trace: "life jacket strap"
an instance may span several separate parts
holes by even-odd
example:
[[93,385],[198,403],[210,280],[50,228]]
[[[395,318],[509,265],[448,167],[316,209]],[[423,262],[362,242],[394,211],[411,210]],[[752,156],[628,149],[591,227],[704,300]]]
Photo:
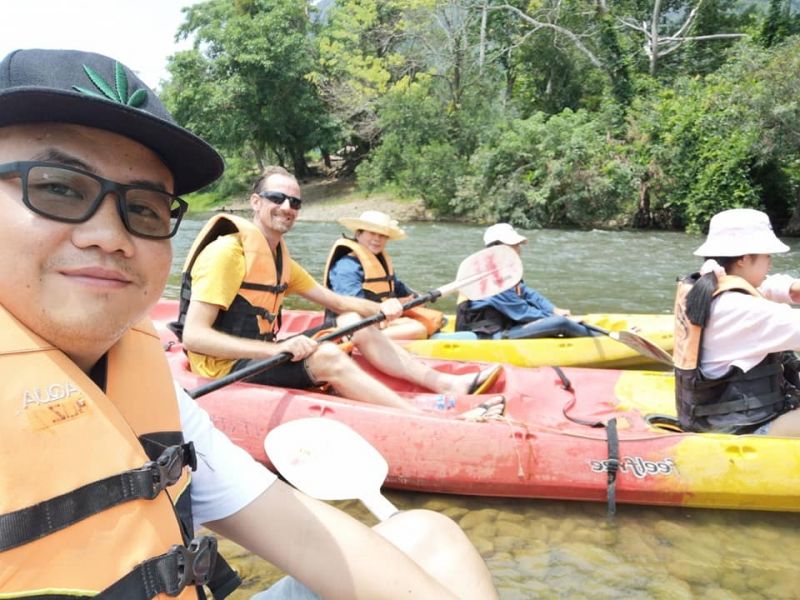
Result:
[[746,397],[730,401],[711,404],[703,404],[693,406],[692,411],[693,416],[706,416],[719,415],[763,408],[774,404],[786,402],[785,393],[778,391],[772,393],[757,397]]
[[262,291],[271,292],[277,294],[285,292],[288,288],[288,284],[284,283],[276,285],[261,284],[247,281],[243,281],[241,285],[241,289],[246,289],[258,291]]
[[188,586],[202,586],[208,583],[213,573],[217,556],[217,540],[210,535],[194,538],[188,546],[173,545],[168,552],[140,563],[132,571],[95,596],[95,600],[110,600],[122,598],[129,600],[149,600],[162,593],[171,596],[177,596]]
[[127,471],[84,485],[74,490],[39,503],[0,516],[0,552],[5,551],[43,537],[124,502],[140,499],[154,499],[167,487],[178,481],[185,466],[196,469],[196,457],[193,444],[189,443],[167,447],[155,461],[149,461],[140,468]]

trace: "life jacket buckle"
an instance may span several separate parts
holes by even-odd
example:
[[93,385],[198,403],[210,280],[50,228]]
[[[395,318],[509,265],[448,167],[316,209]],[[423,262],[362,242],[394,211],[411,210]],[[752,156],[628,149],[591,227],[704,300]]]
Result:
[[143,468],[150,471],[153,477],[153,485],[149,499],[153,499],[165,488],[174,484],[180,479],[184,466],[190,466],[193,471],[196,466],[196,456],[192,442],[181,445],[175,445],[167,447],[158,458],[145,464]]
[[213,573],[217,555],[217,540],[211,536],[202,536],[193,539],[188,547],[174,544],[167,554],[175,559],[175,571],[176,579],[173,586],[169,586],[165,593],[171,596],[176,596],[182,592],[184,588],[190,585],[195,586],[207,585]]

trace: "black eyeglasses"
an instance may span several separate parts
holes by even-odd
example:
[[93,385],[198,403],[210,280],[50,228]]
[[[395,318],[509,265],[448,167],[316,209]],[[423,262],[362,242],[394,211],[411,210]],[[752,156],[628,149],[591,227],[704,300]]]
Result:
[[287,198],[290,204],[290,208],[294,210],[300,210],[302,203],[302,199],[279,192],[275,191],[266,191],[258,193],[259,196],[268,200],[278,205],[282,205]]
[[126,228],[131,234],[147,239],[167,239],[174,236],[188,205],[184,200],[166,192],[144,186],[120,184],[79,169],[61,164],[35,161],[21,161],[0,165],[0,179],[20,178],[22,185],[22,202],[32,211],[42,216],[58,221],[70,223],[81,223],[87,221],[93,216],[108,193],[113,192],[117,199],[117,209]]

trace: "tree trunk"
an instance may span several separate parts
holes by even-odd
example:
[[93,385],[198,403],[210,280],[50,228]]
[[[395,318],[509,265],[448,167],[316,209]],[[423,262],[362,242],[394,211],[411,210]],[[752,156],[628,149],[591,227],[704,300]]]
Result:
[[650,208],[649,174],[642,177],[639,187],[639,196],[637,210],[633,217],[632,228],[643,229],[652,227],[652,216]]

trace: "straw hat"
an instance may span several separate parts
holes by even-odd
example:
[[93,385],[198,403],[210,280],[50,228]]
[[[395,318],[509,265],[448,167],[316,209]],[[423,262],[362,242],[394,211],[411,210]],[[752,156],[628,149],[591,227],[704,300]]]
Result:
[[499,242],[506,245],[515,245],[527,242],[527,238],[521,235],[508,223],[499,223],[489,227],[484,234],[483,239],[486,247],[493,243]]
[[770,254],[788,252],[790,248],[778,239],[773,232],[768,216],[760,211],[747,208],[739,208],[723,211],[713,216],[710,222],[708,235],[706,241],[695,251],[693,255],[704,257],[734,257],[752,254]]
[[406,237],[404,230],[398,227],[398,222],[383,212],[372,210],[366,210],[357,218],[341,218],[337,221],[342,225],[353,231],[364,230],[380,234],[385,235],[391,240],[400,240]]

